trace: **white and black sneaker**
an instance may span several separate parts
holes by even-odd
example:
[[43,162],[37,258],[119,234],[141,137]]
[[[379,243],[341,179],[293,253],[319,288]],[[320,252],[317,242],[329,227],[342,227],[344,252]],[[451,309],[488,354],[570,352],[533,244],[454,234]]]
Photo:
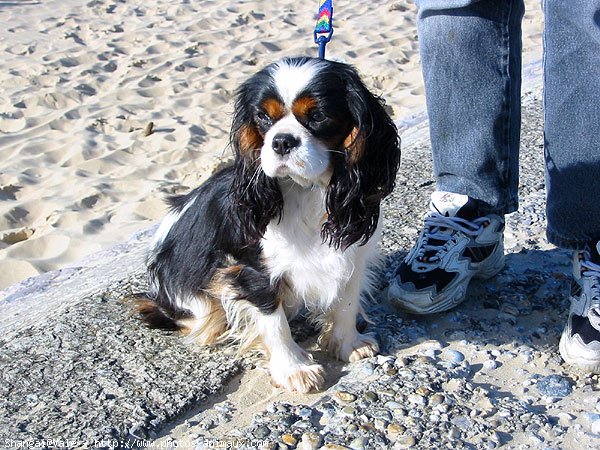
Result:
[[388,292],[389,301],[403,310],[416,314],[430,314],[449,310],[464,300],[469,282],[473,278],[489,278],[497,274],[504,266],[504,248],[503,241],[504,219],[497,215],[487,215],[480,218],[478,211],[478,202],[465,195],[436,191],[431,195],[430,212],[426,215],[424,227],[417,242],[396,271]]
[[573,279],[570,296],[571,304],[567,323],[560,340],[559,347],[561,355],[566,362],[592,372],[600,373],[600,241],[595,247],[583,251],[575,252],[573,264]]

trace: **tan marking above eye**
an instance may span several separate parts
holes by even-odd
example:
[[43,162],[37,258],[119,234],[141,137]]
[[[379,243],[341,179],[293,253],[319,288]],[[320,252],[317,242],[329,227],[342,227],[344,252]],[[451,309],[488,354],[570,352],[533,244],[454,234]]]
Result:
[[283,117],[285,113],[285,108],[282,102],[277,99],[273,98],[268,98],[262,102],[261,106],[264,111],[273,121],[277,121]]
[[312,110],[318,106],[318,102],[316,98],[312,96],[303,96],[305,97],[300,97],[295,100],[292,105],[292,112],[296,117],[301,118],[307,118],[311,110]]

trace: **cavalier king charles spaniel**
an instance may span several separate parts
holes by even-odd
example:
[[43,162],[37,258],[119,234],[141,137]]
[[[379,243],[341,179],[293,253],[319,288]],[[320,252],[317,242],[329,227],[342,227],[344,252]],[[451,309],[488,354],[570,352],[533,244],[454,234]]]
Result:
[[377,244],[382,225],[380,201],[393,190],[400,157],[399,139],[395,125],[383,107],[383,101],[369,92],[352,66],[332,61],[304,57],[283,59],[268,66],[248,79],[237,91],[231,136],[235,159],[233,165],[219,171],[189,194],[170,198],[171,209],[156,231],[147,260],[150,288],[144,298],[138,299],[138,310],[148,326],[181,331],[191,341],[206,345],[235,338],[242,350],[257,345],[266,353],[269,371],[275,384],[291,391],[306,392],[323,388],[323,368],[292,339],[288,320],[302,312],[321,329],[320,346],[342,361],[355,361],[377,354],[379,345],[372,336],[357,331],[357,314],[362,314],[361,295],[368,294],[374,277],[368,265],[376,262]]

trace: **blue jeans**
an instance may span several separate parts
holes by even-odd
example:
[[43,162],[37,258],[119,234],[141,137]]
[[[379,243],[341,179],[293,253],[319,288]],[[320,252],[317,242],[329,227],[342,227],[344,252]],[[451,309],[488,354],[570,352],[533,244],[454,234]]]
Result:
[[[522,0],[417,0],[419,37],[437,189],[468,195],[482,202],[482,213],[508,214],[518,208],[518,186],[520,123],[521,55],[521,22],[525,7]],[[545,25],[544,38],[544,60],[545,158],[547,201],[547,236],[549,241],[561,247],[576,249],[600,240],[600,0],[544,0]]]

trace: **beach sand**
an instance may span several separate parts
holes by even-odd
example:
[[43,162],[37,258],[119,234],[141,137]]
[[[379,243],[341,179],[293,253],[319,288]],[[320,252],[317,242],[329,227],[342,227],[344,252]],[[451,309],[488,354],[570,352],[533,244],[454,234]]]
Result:
[[[82,257],[126,240],[130,235],[160,219],[167,210],[162,200],[169,194],[183,193],[199,184],[231,158],[227,145],[233,93],[239,84],[258,69],[280,57],[317,54],[312,38],[317,2],[278,1],[198,1],[132,0],[124,3],[117,0],[34,0],[17,3],[0,1],[0,289],[34,275],[76,263]],[[368,86],[387,100],[396,121],[424,111],[424,95],[416,37],[415,8],[413,1],[378,2],[338,0],[335,5],[335,36],[327,48],[327,57],[356,65]],[[527,0],[528,11],[523,22],[524,63],[540,60],[543,20],[538,1]]]

